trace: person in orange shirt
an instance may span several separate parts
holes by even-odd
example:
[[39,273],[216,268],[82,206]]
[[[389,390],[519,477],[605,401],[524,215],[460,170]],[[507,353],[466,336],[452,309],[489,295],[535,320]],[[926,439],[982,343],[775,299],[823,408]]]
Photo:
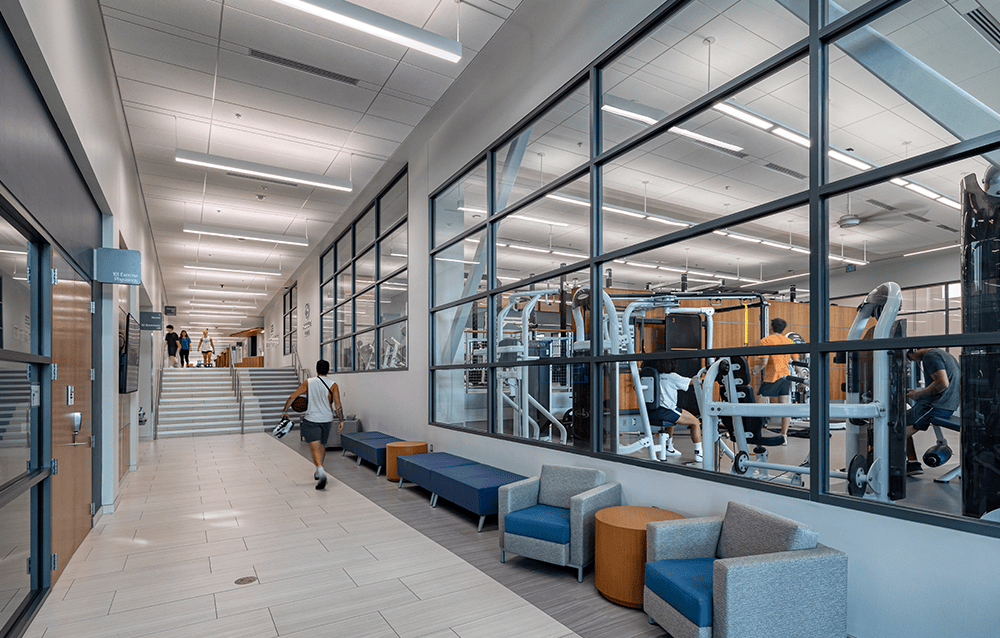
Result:
[[[786,377],[789,373],[789,361],[799,358],[795,354],[772,354],[758,357],[755,372],[764,371],[764,378],[758,393],[758,402],[769,403],[771,398],[777,398],[779,403],[790,404],[790,395],[791,381]],[[783,334],[788,326],[786,321],[776,317],[770,321],[771,332],[768,336],[760,340],[759,345],[768,346],[793,344],[794,342]],[[791,417],[781,417],[781,433],[785,440],[783,445],[787,445],[787,438]]]

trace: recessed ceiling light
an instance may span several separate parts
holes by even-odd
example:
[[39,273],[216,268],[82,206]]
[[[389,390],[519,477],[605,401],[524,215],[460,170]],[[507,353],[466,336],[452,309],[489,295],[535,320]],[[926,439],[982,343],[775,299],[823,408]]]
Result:
[[250,240],[307,247],[309,243],[307,238],[257,232],[257,231],[230,229],[192,224],[185,223],[182,230],[187,233],[208,235],[246,240]]
[[551,193],[545,196],[546,198],[554,200],[579,206],[589,206],[590,204],[589,200],[579,198],[555,193]]
[[312,0],[308,2],[301,0],[273,0],[279,3],[310,14],[434,56],[452,62],[458,62],[462,56],[462,43],[391,17],[342,0]]
[[[184,150],[175,149],[175,158],[177,162],[240,173],[255,176],[288,181],[328,189],[350,192],[354,189],[351,181],[271,166],[230,158]],[[262,201],[265,196],[258,194],[257,198]]]
[[962,208],[960,203],[947,197],[943,196],[937,199],[938,202],[957,210],[961,210]]
[[634,112],[630,110],[609,104],[605,104],[600,108],[606,112],[649,125],[655,124],[657,120],[651,117]]
[[474,207],[465,206],[461,206],[456,209],[465,212],[480,214],[485,214],[488,212],[486,209],[482,209]]
[[921,195],[930,199],[937,200],[941,195],[927,188],[917,184],[913,183],[909,183],[904,187],[915,192]]
[[731,144],[691,131],[678,127],[672,127],[669,132],[714,146],[735,152],[740,152],[744,149],[738,145]]
[[902,256],[907,257],[914,256],[923,254],[956,248],[960,248],[960,245],[949,245],[935,248],[922,250],[905,254]]
[[771,132],[776,135],[783,138],[805,147],[807,148],[811,146],[810,140],[806,137],[796,133],[792,132],[780,127],[776,127]]
[[833,159],[841,162],[860,170],[868,170],[872,168],[870,165],[844,153],[832,149],[828,151],[828,156]]
[[217,264],[209,264],[198,262],[188,262],[183,267],[187,269],[247,274],[251,274],[265,276],[278,276],[281,274],[280,270],[246,266]]
[[245,304],[219,301],[212,301],[190,300],[187,305],[202,307],[220,308],[231,309],[256,309],[256,305]]
[[519,250],[526,251],[544,253],[548,253],[551,252],[547,249],[543,249],[529,246],[510,244],[508,244],[508,247]]
[[540,223],[554,226],[563,227],[567,227],[570,225],[566,223],[548,220],[520,214],[515,214],[510,217],[525,221]]

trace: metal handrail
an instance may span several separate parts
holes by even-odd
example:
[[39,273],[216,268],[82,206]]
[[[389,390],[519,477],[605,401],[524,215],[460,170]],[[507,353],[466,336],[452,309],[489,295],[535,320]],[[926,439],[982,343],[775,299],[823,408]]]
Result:
[[239,409],[239,415],[241,435],[245,435],[245,417],[242,381],[235,365],[235,346],[229,346],[229,364],[233,385],[233,390],[236,397]]
[[293,353],[293,363],[296,373],[298,382],[301,383],[309,378],[309,371],[301,365],[298,351],[296,349]]
[[163,373],[163,367],[161,366],[158,373],[158,377],[155,392],[154,412],[152,416],[153,420],[153,439],[154,441],[158,439],[158,424],[160,401],[162,393]]

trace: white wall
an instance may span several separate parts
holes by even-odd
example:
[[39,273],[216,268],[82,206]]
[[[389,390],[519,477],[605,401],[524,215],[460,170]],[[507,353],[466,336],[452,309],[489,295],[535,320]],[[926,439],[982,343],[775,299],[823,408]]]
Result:
[[848,273],[842,268],[837,268],[831,271],[830,280],[830,298],[865,294],[884,282],[893,281],[905,288],[960,280],[960,251],[956,249],[949,250],[910,257],[903,257],[875,262],[866,266],[859,266],[855,272]]
[[[409,166],[410,367],[407,371],[335,375],[347,412],[357,412],[367,430],[380,429],[401,437],[432,442],[436,451],[448,451],[528,475],[537,473],[542,462],[596,467],[623,484],[626,503],[659,505],[692,516],[721,513],[730,499],[750,503],[807,523],[819,530],[821,541],[850,555],[849,633],[859,638],[895,636],[958,636],[973,638],[995,637],[1000,621],[1000,589],[994,575],[1000,572],[1000,540],[874,515],[628,465],[428,426],[428,296],[428,194],[522,117],[619,39],[660,4],[653,0],[622,3],[579,0],[552,10],[552,3],[525,1],[405,142],[290,281],[299,280],[303,295],[306,280],[318,275],[319,255],[405,163]],[[957,278],[957,264],[945,264],[932,254],[928,260],[903,260],[832,277],[833,294],[863,294],[888,277],[905,286]],[[280,295],[268,306],[265,328],[273,321],[280,333]]]

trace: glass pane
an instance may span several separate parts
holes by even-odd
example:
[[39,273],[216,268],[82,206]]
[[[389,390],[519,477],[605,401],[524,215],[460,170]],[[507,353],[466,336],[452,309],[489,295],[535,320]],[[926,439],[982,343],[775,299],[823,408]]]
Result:
[[464,304],[433,313],[434,347],[433,365],[461,364],[482,361],[487,355],[487,331],[486,300],[480,300],[473,303]]
[[387,238],[380,241],[380,260],[379,269],[380,277],[384,278],[394,272],[407,265],[407,224],[403,224],[400,228],[395,231]]
[[380,200],[380,224],[379,235],[384,233],[407,214],[407,193],[408,179],[407,175],[403,175],[386,193]]
[[335,270],[335,260],[336,250],[331,248],[321,257],[321,281],[324,282],[332,276]]
[[435,254],[433,258],[434,296],[433,305],[439,305],[455,300],[470,296],[487,288],[487,273],[488,252],[485,240],[487,235],[485,228],[482,232],[458,242]]
[[[1000,93],[996,90],[1000,77],[1000,53],[973,25],[972,16],[942,0],[930,0],[919,3],[908,3],[834,42],[830,49],[830,144],[836,149],[852,149],[852,155],[864,164],[853,165],[838,161],[830,162],[830,179],[836,179],[873,166],[884,165],[999,129]],[[830,20],[842,15],[842,10],[832,9]],[[958,182],[953,179],[949,185],[955,190]],[[962,51],[959,60],[953,52]]]
[[27,280],[27,270],[29,245],[23,236],[4,220],[0,219],[0,296],[0,306],[2,306],[2,322],[0,322],[0,348],[22,352],[31,352],[31,342],[32,314],[30,300],[31,287]]
[[358,253],[374,241],[376,236],[375,217],[375,210],[373,206],[360,218],[355,227],[355,245]]
[[353,365],[354,351],[352,338],[348,338],[336,341],[337,349],[337,371],[346,372],[353,370]]
[[693,224],[757,206],[806,189],[808,184],[808,149],[784,137],[790,129],[804,130],[808,120],[808,63],[799,61],[759,82],[722,103],[697,115],[610,163],[604,171],[604,251],[614,250]]
[[741,74],[808,35],[807,22],[799,19],[777,2],[769,1],[742,0],[718,6],[707,2],[690,2],[661,26],[615,59],[602,72],[603,100],[602,104],[603,142],[606,150]]
[[361,331],[374,327],[376,322],[375,299],[375,288],[374,286],[359,294],[355,299],[355,331]]
[[403,321],[380,329],[379,333],[381,342],[380,357],[380,369],[401,369],[407,367],[407,341],[406,336],[407,322]]
[[375,370],[377,366],[377,358],[378,354],[375,348],[375,331],[371,331],[355,335],[355,340],[357,359],[355,370],[358,371]]
[[336,275],[336,301],[341,301],[350,297],[353,295],[353,265]]
[[[916,342],[914,350],[883,350],[852,352],[831,364],[831,377],[836,369],[847,385],[846,408],[868,412],[853,419],[838,418],[830,443],[831,468],[848,468],[848,472],[831,479],[830,492],[858,497],[875,495],[901,506],[977,518],[1000,507],[1000,487],[995,456],[982,451],[998,449],[996,388],[1000,357],[995,347],[938,349],[922,348]],[[937,378],[949,379],[942,391]],[[911,443],[906,439],[907,425],[912,429]],[[864,480],[867,472],[875,481]]]
[[441,244],[484,219],[487,214],[486,163],[483,162],[456,182],[453,186],[433,200],[434,246]]
[[[985,194],[982,180],[990,166],[985,156],[976,157],[887,181],[829,200],[831,269],[830,274],[831,297],[849,297],[859,301],[883,284],[894,283],[901,289],[899,319],[905,319],[905,334],[909,336],[955,334],[962,332],[962,321],[955,318],[964,316],[968,326],[976,325],[974,332],[999,330],[995,318],[1000,312],[1000,303],[987,300],[986,305],[962,305],[963,294],[978,298],[982,291],[987,299],[994,298],[989,292],[996,271],[994,221],[997,211],[996,198]],[[961,247],[963,222],[962,202],[968,207],[966,228],[972,241],[964,261]],[[961,283],[963,272],[970,277],[966,288]],[[862,336],[869,326],[859,325],[857,332]],[[946,310],[947,314],[912,314]],[[832,338],[845,339],[849,336],[843,332]]]
[[341,337],[353,332],[352,320],[352,303],[348,302],[339,306],[335,309],[336,335],[334,336]]
[[31,457],[30,440],[30,429],[31,419],[30,395],[31,385],[26,376],[26,364],[3,361],[0,365],[0,411],[4,416],[4,426],[0,446],[0,486],[26,472],[26,466]]
[[342,268],[352,260],[354,253],[353,253],[351,233],[349,229],[342,238],[338,240],[336,244],[337,262],[337,269]]
[[321,286],[322,307],[322,311],[326,311],[336,303],[337,299],[336,293],[337,291],[337,281],[331,281]]
[[486,368],[467,368],[469,369],[437,370],[432,372],[433,398],[433,411],[432,418],[435,422],[483,431],[488,431],[487,412],[488,398]]
[[[525,361],[529,359],[573,356],[574,328],[576,324],[572,310],[572,304],[574,292],[589,283],[589,270],[581,270],[561,277],[537,283],[497,296],[498,324],[502,324],[503,333],[497,349],[498,361],[504,362]],[[524,321],[526,310],[528,312],[526,325]]]
[[399,319],[408,315],[408,287],[407,272],[405,271],[379,285],[379,294],[380,298],[378,322],[382,323]]
[[501,220],[497,225],[497,277],[501,285],[558,268],[563,264],[572,263],[587,258],[589,254],[590,231],[589,176],[585,176],[554,193]]
[[376,272],[375,268],[376,262],[376,253],[373,248],[359,257],[355,263],[356,292],[361,290],[376,282]]
[[589,157],[590,131],[590,96],[589,81],[547,111],[496,152],[496,168],[495,185],[496,211],[501,211],[525,196],[587,161]]
[[321,342],[325,343],[332,340],[337,336],[336,332],[338,315],[335,313],[329,313],[321,317]]
[[513,437],[547,441],[564,444],[572,444],[572,430],[569,423],[565,424],[561,421],[573,407],[570,364],[561,365],[522,365],[498,368],[496,374],[497,386],[494,391],[497,402],[496,411],[497,419],[496,432]]
[[21,603],[31,591],[31,578],[26,569],[27,561],[31,554],[32,525],[31,506],[31,492],[27,491],[14,499],[0,510],[0,626],[4,626],[13,616]]

